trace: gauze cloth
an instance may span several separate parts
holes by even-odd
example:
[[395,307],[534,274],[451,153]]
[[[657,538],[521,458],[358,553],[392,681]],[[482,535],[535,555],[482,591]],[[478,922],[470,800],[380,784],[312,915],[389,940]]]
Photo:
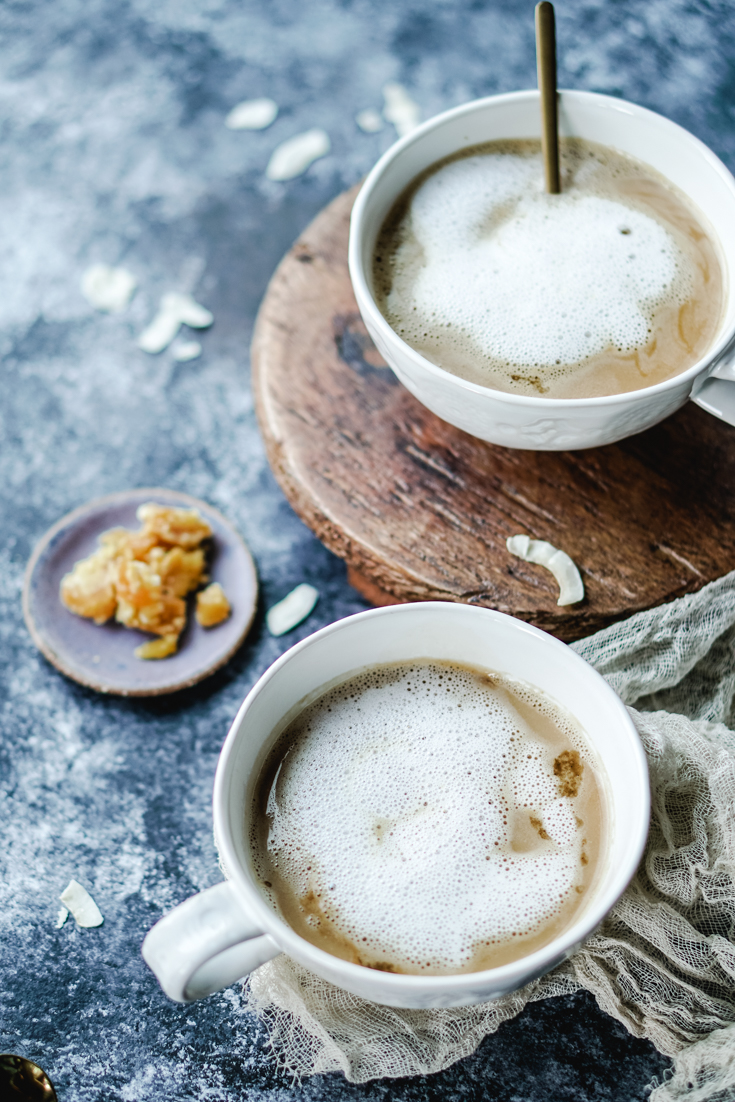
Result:
[[435,1073],[474,1051],[501,1023],[519,1014],[528,1002],[587,989],[602,1008],[638,1037],[645,1037],[674,1062],[673,1073],[662,1085],[654,1081],[651,1102],[698,1102],[735,1097],[735,711],[735,571],[694,594],[634,616],[573,645],[573,649],[598,670],[628,706],[647,753],[651,777],[652,815],[646,851],[630,886],[602,924],[575,955],[548,975],[497,1001],[471,1007],[422,1011],[390,1008],[363,1000],[326,982],[282,954],[260,968],[245,983],[249,1007],[266,1022],[279,1064],[297,1077],[339,1071],[351,1082]]

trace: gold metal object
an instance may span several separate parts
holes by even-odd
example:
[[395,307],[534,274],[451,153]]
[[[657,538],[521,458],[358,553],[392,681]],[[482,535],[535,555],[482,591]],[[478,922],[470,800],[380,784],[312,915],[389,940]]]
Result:
[[0,1054],[0,1098],[5,1102],[57,1102],[57,1095],[46,1073],[34,1062],[15,1054]]
[[561,192],[559,165],[556,59],[555,19],[553,5],[547,0],[543,0],[536,5],[535,16],[538,85],[540,90],[542,125],[542,149],[544,162],[546,189],[547,193],[556,194]]

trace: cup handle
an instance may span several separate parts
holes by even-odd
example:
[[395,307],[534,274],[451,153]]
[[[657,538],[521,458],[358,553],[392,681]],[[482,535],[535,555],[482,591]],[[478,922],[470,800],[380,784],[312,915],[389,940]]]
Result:
[[735,426],[735,386],[731,385],[735,382],[735,348],[729,348],[714,368],[705,376],[697,380],[691,394],[691,399],[703,409],[729,424]]
[[157,978],[164,992],[175,1001],[188,1004],[232,984],[278,954],[281,950],[256,921],[247,914],[230,881],[224,881],[190,898],[165,915],[149,932],[142,945],[142,956]]

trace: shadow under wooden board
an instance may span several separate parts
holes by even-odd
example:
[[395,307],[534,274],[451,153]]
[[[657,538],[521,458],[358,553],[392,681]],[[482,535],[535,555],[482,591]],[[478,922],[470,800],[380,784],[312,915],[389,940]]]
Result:
[[[574,452],[529,452],[488,445],[441,421],[413,398],[382,360],[360,320],[347,269],[348,226],[356,188],[337,197],[304,232],[277,269],[260,309],[252,348],[256,406],[270,464],[292,507],[328,548],[347,562],[350,582],[374,604],[430,600],[458,601],[497,609],[530,622],[567,641],[579,638],[633,613],[695,591],[735,567],[735,430],[690,404],[655,428],[611,446]],[[506,537],[519,533],[547,540],[569,553],[581,569],[587,596],[579,605],[558,608],[556,582],[545,569],[518,560],[505,549]]]

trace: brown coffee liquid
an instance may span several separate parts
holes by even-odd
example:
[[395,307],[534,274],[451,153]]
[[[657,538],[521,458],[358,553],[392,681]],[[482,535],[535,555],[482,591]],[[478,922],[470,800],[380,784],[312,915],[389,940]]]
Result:
[[546,696],[525,683],[477,669],[427,660],[373,667],[331,689],[291,721],[270,752],[257,782],[248,829],[255,872],[264,896],[299,935],[335,956],[365,966],[398,973],[445,974],[479,971],[518,959],[550,942],[573,921],[594,885],[604,844],[604,799],[593,753],[574,719]]
[[[543,169],[538,141],[502,141],[472,147],[431,167],[416,180],[393,207],[379,235],[373,259],[373,289],[378,306],[388,322],[406,342],[438,366],[469,381],[505,392],[553,398],[585,398],[634,391],[676,376],[700,360],[716,336],[723,309],[723,275],[715,248],[690,200],[655,170],[611,148],[576,138],[561,141],[562,197],[542,195]],[[478,208],[470,230],[475,240],[459,240],[452,216],[426,235],[417,214],[423,186],[449,167],[448,186],[455,188],[447,207],[460,211],[477,202],[475,179],[459,180],[455,165],[478,158],[487,165],[486,203]],[[610,264],[609,247],[623,249],[619,281],[608,280],[596,262],[596,239],[581,214],[595,202],[601,241],[605,236],[601,200],[623,205],[618,217],[609,206],[613,240],[604,246]],[[650,275],[660,262],[660,250],[642,225],[631,226],[642,214],[665,231],[672,272],[652,289]],[[500,158],[512,158],[519,167],[517,192],[509,191]],[[586,308],[592,327],[603,327],[590,334],[580,320],[578,339],[565,341],[578,314]],[[610,335],[605,335],[603,314],[614,304],[621,316],[610,321]],[[547,225],[553,226],[552,248],[545,253],[542,242]],[[564,289],[577,286],[572,303],[564,299]],[[487,298],[475,296],[478,286],[487,283]],[[621,300],[632,295],[627,316]],[[574,221],[574,203],[580,212],[579,226]],[[527,231],[530,217],[539,232]],[[566,254],[581,249],[580,260]]]

